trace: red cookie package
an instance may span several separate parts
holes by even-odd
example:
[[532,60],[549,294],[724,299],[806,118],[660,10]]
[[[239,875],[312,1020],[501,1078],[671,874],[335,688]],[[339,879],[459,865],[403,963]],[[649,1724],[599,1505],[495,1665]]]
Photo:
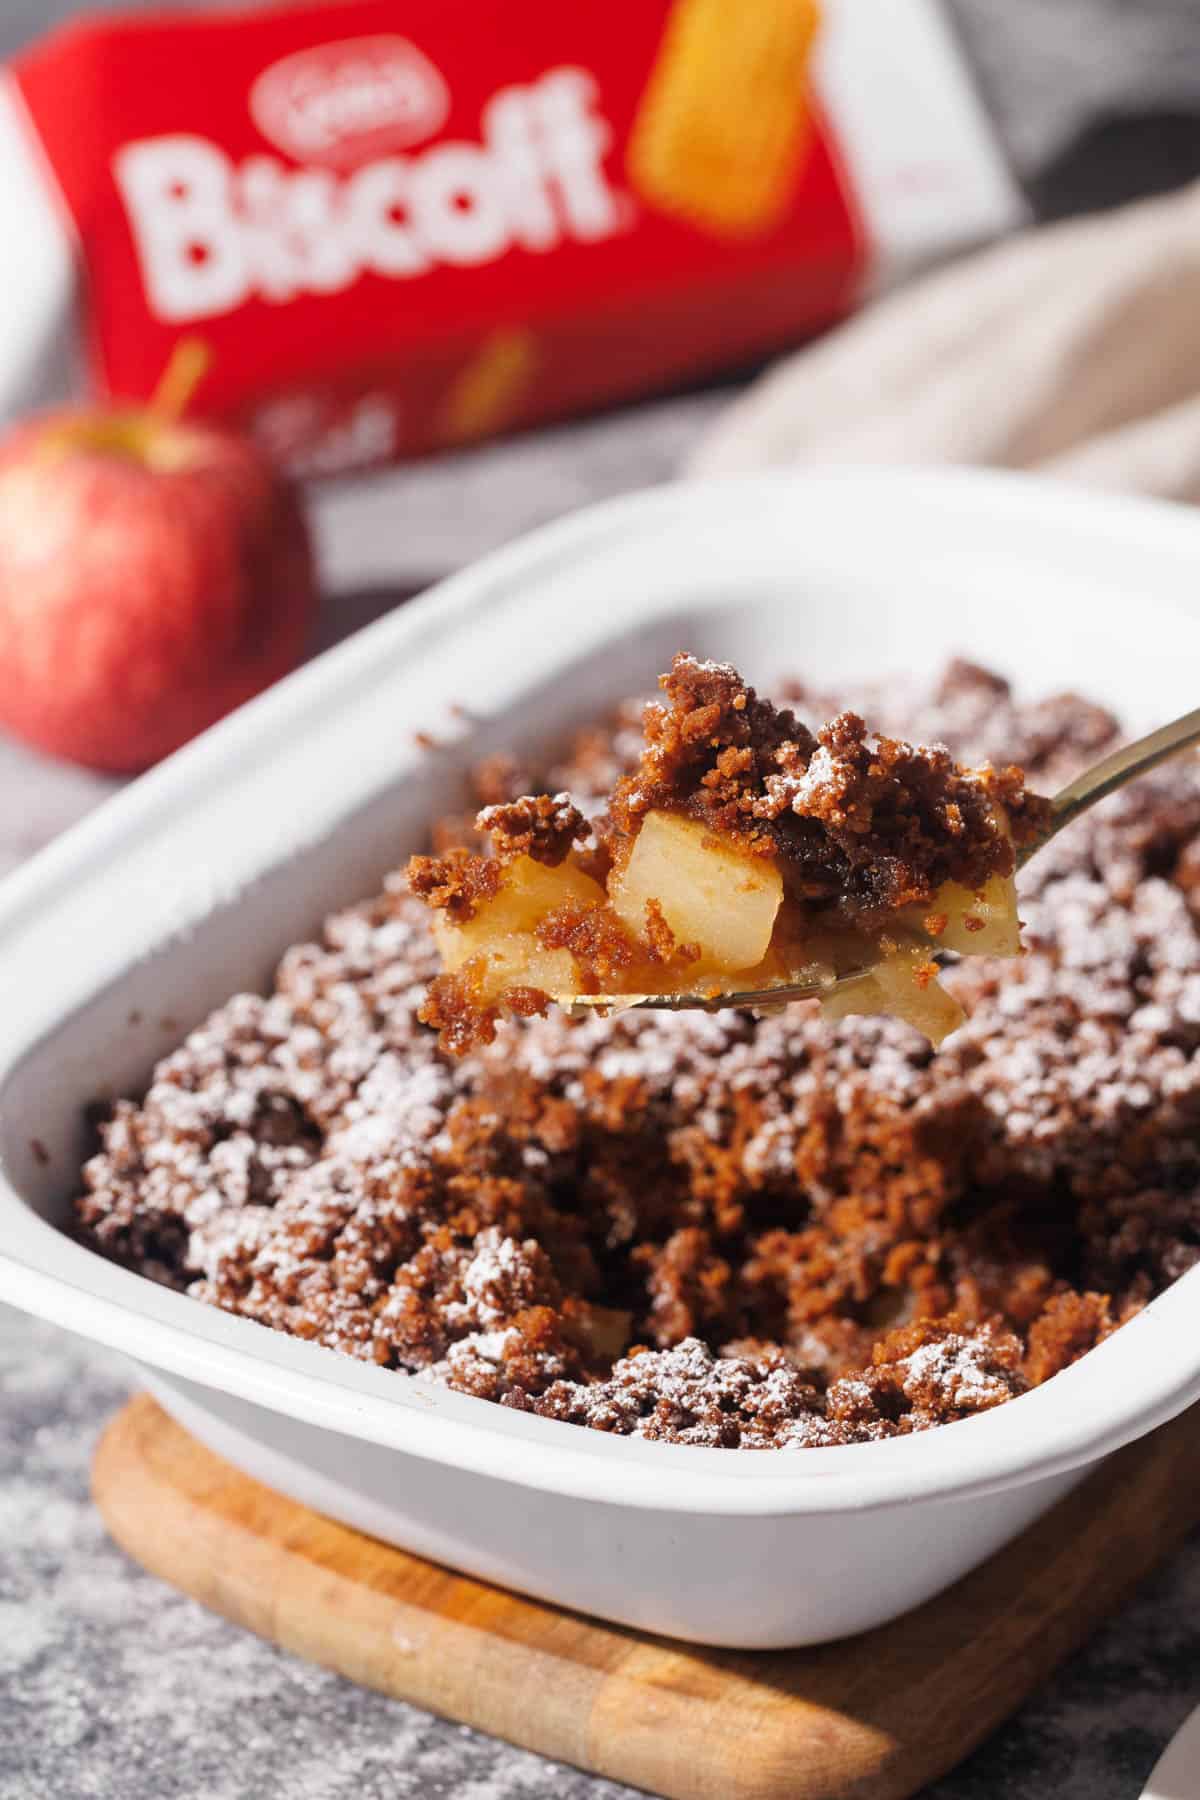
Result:
[[133,401],[149,396],[181,335],[202,338],[212,360],[193,410],[250,428],[296,474],[332,473],[441,449],[746,363],[830,323],[897,270],[1014,224],[1022,206],[934,0],[617,0],[561,6],[550,0],[343,0],[340,4],[94,21],[60,31],[12,63],[0,81],[0,227],[14,264],[0,301],[0,416],[63,397],[66,387]]

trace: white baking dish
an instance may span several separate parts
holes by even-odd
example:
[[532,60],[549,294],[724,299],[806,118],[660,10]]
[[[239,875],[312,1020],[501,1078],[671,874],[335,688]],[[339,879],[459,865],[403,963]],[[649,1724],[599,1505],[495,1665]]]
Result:
[[[1194,706],[1200,658],[1200,519],[1165,506],[1085,496],[1008,476],[848,471],[669,489],[603,506],[506,549],[314,664],[171,760],[11,878],[0,893],[0,1295],[129,1354],[166,1407],[234,1463],[321,1510],[421,1553],[570,1606],[679,1636],[729,1645],[778,1647],[859,1631],[917,1604],[1008,1540],[1102,1457],[1200,1397],[1199,1269],[1098,1350],[1042,1389],[986,1416],[911,1439],[829,1450],[742,1454],[618,1440],[417,1384],[215,1311],[108,1264],[63,1234],[82,1146],[82,1108],[100,1092],[137,1089],[157,1056],[235,987],[263,983],[277,954],[336,904],[364,893],[419,840],[427,817],[452,797],[463,766],[488,748],[545,737],[645,683],[677,646],[737,660],[756,681],[793,668],[824,677],[915,668],[961,650],[1006,669],[1031,691],[1074,685],[1117,705],[1138,727]],[[441,740],[434,754],[417,747],[418,729]]]

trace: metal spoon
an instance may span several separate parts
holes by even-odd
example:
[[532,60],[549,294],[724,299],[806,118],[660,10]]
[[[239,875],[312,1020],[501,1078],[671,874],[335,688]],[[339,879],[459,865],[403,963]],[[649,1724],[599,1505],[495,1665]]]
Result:
[[[1016,866],[1022,867],[1059,832],[1104,798],[1174,756],[1200,742],[1200,709],[1196,709],[1129,745],[1117,749],[1063,787],[1052,799],[1049,826],[1036,840],[1021,847]],[[576,1014],[602,1007],[622,1011],[632,1008],[674,1010],[696,1009],[710,1012],[741,1007],[778,1006],[796,1001],[828,997],[871,973],[864,967],[824,981],[782,982],[763,988],[706,995],[676,992],[653,994],[581,994],[564,997],[561,1005]]]

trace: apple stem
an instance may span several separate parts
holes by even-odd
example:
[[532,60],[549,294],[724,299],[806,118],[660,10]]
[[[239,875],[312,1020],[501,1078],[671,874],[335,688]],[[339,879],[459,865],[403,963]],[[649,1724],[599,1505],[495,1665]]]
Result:
[[180,339],[173,349],[165,369],[149,401],[149,411],[164,422],[176,420],[183,415],[198,385],[211,365],[212,353],[208,344],[198,337],[192,336]]

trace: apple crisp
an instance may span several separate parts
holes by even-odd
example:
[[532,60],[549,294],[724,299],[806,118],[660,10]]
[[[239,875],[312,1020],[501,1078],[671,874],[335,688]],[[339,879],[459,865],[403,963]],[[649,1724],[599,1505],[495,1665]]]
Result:
[[1015,845],[1034,841],[1048,824],[1049,803],[1028,792],[1018,766],[961,768],[946,751],[870,734],[858,713],[843,711],[815,735],[791,711],[761,698],[729,667],[680,654],[660,683],[668,703],[646,707],[642,752],[633,771],[619,775],[600,812],[588,819],[566,792],[526,796],[485,808],[475,821],[487,853],[458,846],[409,861],[409,887],[435,911],[434,932],[444,967],[421,1014],[453,1053],[490,1041],[502,1011],[526,1016],[589,996],[695,995],[710,1000],[797,984],[827,988],[829,1016],[886,1011],[905,1018],[937,1044],[963,1020],[961,1007],[939,981],[935,952],[1014,956],[1020,949],[1014,885]]
[[[814,1003],[771,1014],[630,1012],[573,1023],[563,1012],[498,1020],[493,1040],[451,1057],[419,1016],[439,962],[427,907],[400,874],[284,955],[270,993],[235,995],[158,1065],[146,1093],[109,1109],[77,1203],[78,1230],[100,1252],[213,1306],[398,1372],[532,1413],[622,1435],[709,1446],[771,1448],[860,1443],[965,1419],[1051,1378],[1128,1319],[1200,1257],[1200,770],[1179,761],[1114,797],[1049,845],[1021,876],[1024,956],[963,958],[942,979],[967,1018],[937,1053],[911,1024],[882,1015],[826,1019]],[[1023,765],[1031,782],[1051,790],[1117,741],[1114,718],[1073,695],[1019,704],[996,676],[958,663],[939,682],[828,696],[795,685],[777,697],[799,717],[857,712],[897,739],[952,744],[964,767]],[[556,873],[589,844],[579,831],[643,757],[639,708],[628,706],[536,764],[494,757],[479,768],[469,811],[434,827],[433,852],[479,852],[473,812],[535,869]],[[440,918],[489,895],[496,870],[458,879],[451,867]],[[983,834],[970,879],[1006,877],[1011,839]],[[931,862],[922,877],[931,888],[957,871]],[[907,872],[883,896],[910,892]]]

